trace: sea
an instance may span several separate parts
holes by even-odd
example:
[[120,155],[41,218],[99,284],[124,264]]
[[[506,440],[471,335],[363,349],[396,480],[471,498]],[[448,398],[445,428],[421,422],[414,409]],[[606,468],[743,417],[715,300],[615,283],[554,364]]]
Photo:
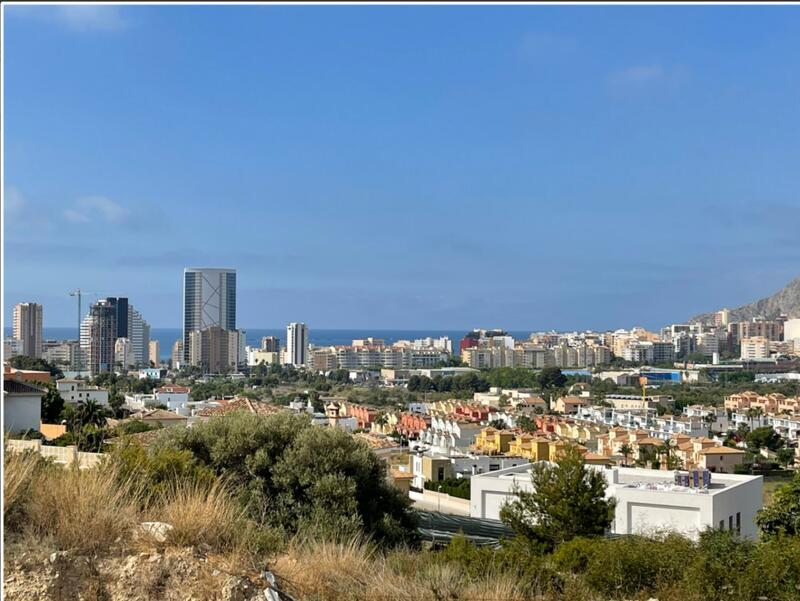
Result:
[[[406,330],[384,329],[309,329],[309,342],[316,346],[349,345],[355,339],[371,337],[391,343],[401,340],[411,340],[428,337],[434,338],[447,337],[453,342],[453,351],[458,354],[458,343],[470,329],[452,330]],[[170,359],[173,344],[182,338],[182,328],[153,328],[150,333],[151,340],[159,340],[161,360]],[[277,336],[285,346],[286,332],[285,328],[242,328],[246,334],[246,343],[250,346],[259,346],[263,336]],[[42,337],[46,340],[77,340],[79,336],[76,327],[44,327]],[[516,339],[527,339],[531,331],[509,331],[508,333]],[[5,337],[11,337],[11,327],[5,327]]]

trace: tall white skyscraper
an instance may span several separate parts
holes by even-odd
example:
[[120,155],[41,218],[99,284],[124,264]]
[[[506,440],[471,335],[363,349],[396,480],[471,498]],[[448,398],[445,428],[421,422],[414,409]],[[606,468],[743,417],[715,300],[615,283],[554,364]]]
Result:
[[143,318],[140,312],[135,310],[132,305],[128,305],[128,330],[127,334],[132,348],[132,353],[134,364],[139,365],[149,366],[149,356],[150,326]]
[[296,323],[292,322],[287,327],[287,345],[285,363],[293,365],[297,367],[306,365],[308,361],[308,326],[304,323]]
[[36,358],[41,357],[42,351],[42,334],[43,314],[42,305],[35,303],[20,303],[14,306],[13,313],[13,338],[21,341],[21,354]]
[[183,342],[184,360],[188,362],[190,349],[189,338],[191,332],[215,326],[231,331],[236,330],[236,271],[232,269],[206,268],[184,268],[183,309]]

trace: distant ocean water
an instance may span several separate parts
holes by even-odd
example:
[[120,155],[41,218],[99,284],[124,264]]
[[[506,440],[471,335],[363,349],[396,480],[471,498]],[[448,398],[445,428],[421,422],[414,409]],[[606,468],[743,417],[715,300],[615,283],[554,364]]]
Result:
[[[353,339],[370,337],[384,339],[388,344],[401,340],[409,340],[428,337],[436,338],[446,336],[453,341],[454,352],[458,353],[458,343],[469,330],[397,330],[331,329],[309,329],[309,336],[311,344],[318,346],[345,345],[351,344]],[[182,337],[182,328],[151,328],[151,340],[158,340],[160,344],[160,354],[162,361],[170,358],[173,344]],[[246,333],[246,343],[251,346],[259,346],[262,336],[277,336],[284,346],[286,342],[286,330],[282,328],[243,328]],[[49,340],[78,339],[77,328],[60,327],[44,327],[43,338]],[[524,339],[529,337],[530,331],[508,331],[516,339]],[[11,327],[6,327],[5,336],[11,336]]]

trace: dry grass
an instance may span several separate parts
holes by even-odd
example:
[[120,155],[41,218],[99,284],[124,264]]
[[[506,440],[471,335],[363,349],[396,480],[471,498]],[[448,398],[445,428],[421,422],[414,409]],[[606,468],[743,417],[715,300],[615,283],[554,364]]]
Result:
[[139,517],[135,496],[129,486],[119,484],[113,471],[103,471],[95,469],[81,470],[76,467],[64,469],[41,471],[34,480],[26,506],[28,526],[39,534],[52,537],[59,548],[73,550],[80,553],[92,553],[109,548],[118,539],[127,540]]
[[163,502],[157,512],[158,519],[174,526],[167,535],[167,544],[179,546],[192,546],[207,545],[217,550],[231,550],[236,544],[236,537],[243,514],[242,510],[231,496],[226,486],[217,482],[210,485],[184,482],[175,485],[164,495]]
[[7,447],[4,451],[4,472],[3,485],[4,519],[6,527],[14,526],[8,522],[11,517],[21,506],[30,493],[32,480],[36,474],[41,463],[40,455],[29,452],[25,453],[11,452]]
[[346,542],[310,542],[303,540],[295,540],[290,546],[287,552],[275,561],[275,573],[284,581],[286,588],[297,594],[300,598],[329,599],[365,599],[366,579],[376,568],[373,561],[375,554],[374,549],[368,544],[356,538]]
[[375,551],[372,546],[356,538],[343,543],[295,541],[286,553],[277,558],[270,567],[276,573],[283,588],[299,599],[319,601],[433,601],[456,600],[516,601],[531,598],[515,579],[506,575],[495,577],[490,575],[472,582],[458,565],[433,562],[425,553],[398,551],[384,555]]

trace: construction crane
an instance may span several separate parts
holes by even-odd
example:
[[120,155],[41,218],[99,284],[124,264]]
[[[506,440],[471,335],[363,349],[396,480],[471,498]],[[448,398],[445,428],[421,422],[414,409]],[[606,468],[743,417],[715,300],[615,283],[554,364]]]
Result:
[[82,316],[82,296],[88,294],[96,296],[98,294],[93,292],[89,293],[77,289],[68,293],[71,297],[77,297],[78,301],[78,317],[77,326],[79,345],[75,355],[76,357],[75,365],[76,371],[81,371],[82,365],[82,361],[80,345],[80,331]]

